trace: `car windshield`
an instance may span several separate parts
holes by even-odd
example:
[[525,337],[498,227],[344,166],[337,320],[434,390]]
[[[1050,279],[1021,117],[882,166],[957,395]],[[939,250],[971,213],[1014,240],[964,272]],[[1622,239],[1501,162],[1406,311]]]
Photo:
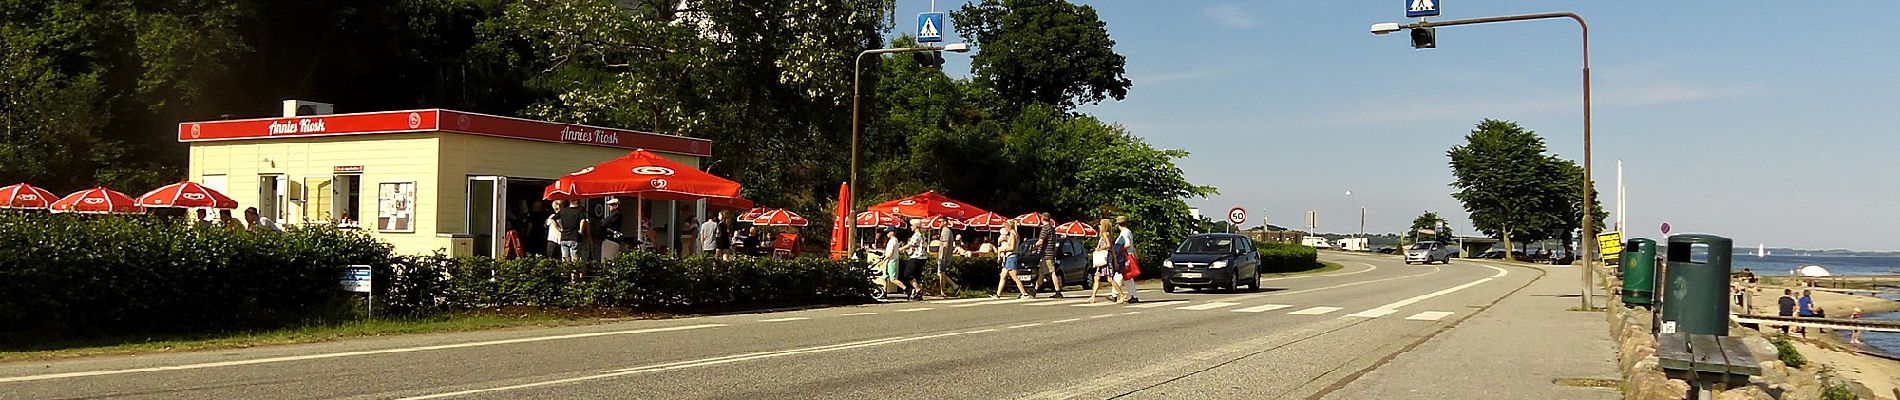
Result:
[[1217,237],[1196,237],[1187,239],[1179,248],[1175,253],[1196,254],[1223,254],[1231,252],[1235,241],[1233,238]]
[[1415,250],[1428,250],[1432,248],[1436,244],[1428,242],[1418,243],[1413,245],[1410,249]]

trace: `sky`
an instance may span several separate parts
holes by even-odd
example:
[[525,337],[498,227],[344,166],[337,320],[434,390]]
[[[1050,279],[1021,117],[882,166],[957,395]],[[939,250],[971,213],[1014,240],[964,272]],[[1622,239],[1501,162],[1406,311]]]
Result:
[[[1121,125],[1157,146],[1191,151],[1179,164],[1192,182],[1219,187],[1220,194],[1188,203],[1219,219],[1235,206],[1246,208],[1252,226],[1264,217],[1274,225],[1302,227],[1307,210],[1318,211],[1320,232],[1359,232],[1359,208],[1365,207],[1367,232],[1399,232],[1425,210],[1443,214],[1459,234],[1475,233],[1453,191],[1446,152],[1484,118],[1513,120],[1544,137],[1552,153],[1582,162],[1582,65],[1578,25],[1566,19],[1439,28],[1437,49],[1413,50],[1404,34],[1374,36],[1367,29],[1375,22],[1403,22],[1404,0],[1348,1],[1121,1],[1089,1],[1106,23],[1133,83],[1127,99],[1083,107],[1079,110]],[[1699,232],[1731,237],[1737,245],[1821,249],[1900,250],[1900,81],[1900,37],[1894,34],[1900,3],[1888,1],[1787,2],[1450,1],[1438,20],[1559,11],[1576,12],[1590,23],[1594,175],[1606,211],[1615,212],[1617,161],[1623,161],[1627,236],[1659,238],[1665,221],[1674,233]],[[908,28],[931,1],[900,0],[897,25]],[[947,73],[967,76],[967,58],[948,55]],[[964,3],[941,1],[941,11]]]

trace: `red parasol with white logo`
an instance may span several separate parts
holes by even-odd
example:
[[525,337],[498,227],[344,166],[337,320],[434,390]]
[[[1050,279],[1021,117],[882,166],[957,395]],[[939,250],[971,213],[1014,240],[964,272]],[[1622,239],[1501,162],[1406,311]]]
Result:
[[1078,237],[1084,237],[1095,236],[1099,233],[1094,227],[1080,221],[1072,221],[1060,225],[1055,228],[1055,233],[1059,235]]
[[1019,225],[1026,227],[1040,227],[1054,222],[1044,218],[1041,213],[1035,212],[1030,213],[1024,214],[1015,218]]
[[955,230],[960,230],[967,229],[968,225],[964,222],[960,220],[940,215],[928,218],[924,222],[924,227],[931,229],[942,229],[946,227]]
[[755,225],[760,226],[806,226],[810,223],[806,218],[784,209],[774,209],[748,221]]
[[50,207],[53,212],[64,212],[95,214],[126,213],[140,213],[144,210],[130,197],[122,193],[101,187],[96,187],[71,194],[54,202]]
[[59,198],[55,193],[24,183],[20,183],[0,188],[0,208],[11,209],[46,209]]
[[974,206],[944,196],[933,191],[929,191],[918,195],[877,204],[867,208],[873,211],[887,212],[905,217],[916,218],[925,218],[939,215],[959,219],[972,217],[987,212]]
[[773,210],[773,208],[761,207],[756,207],[748,210],[737,217],[736,220],[740,222],[748,222],[764,214]]
[[853,226],[857,228],[872,228],[898,226],[900,224],[896,215],[888,213],[876,211],[868,211],[859,213],[855,217]]
[[152,190],[136,199],[137,204],[147,207],[204,208],[227,209],[235,209],[239,206],[237,201],[217,191],[189,181],[182,181]]
[[687,201],[703,199],[728,199],[740,197],[740,184],[665,158],[660,155],[641,149],[623,157],[605,162],[562,177],[544,190],[544,198],[552,200],[568,200],[612,196],[637,196],[644,199]]
[[965,220],[965,223],[972,229],[980,231],[996,231],[1001,229],[1010,218],[991,212],[986,212]]

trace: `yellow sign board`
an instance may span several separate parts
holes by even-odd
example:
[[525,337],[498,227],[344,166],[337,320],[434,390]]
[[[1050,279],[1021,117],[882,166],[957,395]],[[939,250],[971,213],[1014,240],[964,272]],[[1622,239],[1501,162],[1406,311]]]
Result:
[[1597,238],[1602,259],[1606,261],[1619,259],[1623,251],[1623,241],[1621,232],[1608,232],[1597,235]]

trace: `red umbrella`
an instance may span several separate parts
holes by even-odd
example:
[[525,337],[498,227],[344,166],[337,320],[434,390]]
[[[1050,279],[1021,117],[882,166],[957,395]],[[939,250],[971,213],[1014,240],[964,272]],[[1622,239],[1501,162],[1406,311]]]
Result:
[[851,218],[852,203],[848,183],[841,183],[837,205],[834,211],[832,226],[830,252],[830,259],[837,260],[846,257],[851,252],[848,240],[851,228],[847,224],[847,218]]
[[889,213],[874,211],[867,211],[855,215],[854,227],[859,228],[871,228],[891,226],[899,226],[897,216]]
[[187,181],[183,181],[155,189],[137,198],[137,204],[148,207],[206,208],[227,209],[234,209],[238,208],[238,202],[223,194],[199,184]]
[[0,208],[15,209],[47,209],[51,203],[58,199],[58,196],[51,192],[25,183],[20,183],[0,188]]
[[929,229],[941,229],[947,226],[952,229],[958,230],[967,229],[968,225],[964,222],[960,220],[943,216],[935,216],[926,220],[923,225]]
[[1099,233],[1094,227],[1080,221],[1072,221],[1060,225],[1055,228],[1055,233],[1066,236],[1085,237],[1094,236]]
[[1004,225],[1008,218],[992,212],[985,212],[969,219],[964,222],[973,229],[983,231],[993,231],[1000,230]]
[[752,223],[759,226],[805,226],[810,223],[807,219],[788,210],[780,209],[774,209],[763,214],[751,220]]
[[906,217],[921,218],[941,215],[959,219],[971,217],[984,213],[986,211],[970,205],[944,196],[933,191],[929,191],[915,196],[885,202],[870,207],[869,210],[882,211]]
[[101,187],[96,187],[71,194],[53,203],[50,207],[54,212],[65,212],[98,214],[119,213],[138,213],[144,210],[132,198],[122,193]]
[[626,156],[590,167],[563,177],[544,190],[544,197],[551,200],[572,200],[586,198],[612,196],[638,196],[645,199],[672,200],[727,199],[739,197],[740,184],[685,165],[644,150],[637,150]]
[[1042,217],[1041,213],[1032,212],[1016,217],[1015,220],[1018,221],[1019,225],[1027,227],[1040,227],[1053,222],[1047,220]]
[[748,210],[737,217],[737,221],[748,222],[774,209],[762,207],[756,207]]

